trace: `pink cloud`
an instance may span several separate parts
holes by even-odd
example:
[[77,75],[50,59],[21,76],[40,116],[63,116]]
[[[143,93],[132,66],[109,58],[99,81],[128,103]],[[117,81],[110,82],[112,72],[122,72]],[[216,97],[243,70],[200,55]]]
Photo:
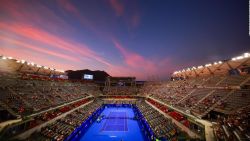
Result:
[[113,42],[116,48],[121,52],[124,57],[126,64],[131,67],[136,68],[140,68],[146,70],[152,70],[150,71],[154,70],[155,66],[154,62],[150,61],[151,60],[146,59],[142,56],[136,53],[130,51],[124,48],[117,40],[113,39]]
[[[75,27],[70,26],[64,20],[59,17],[51,10],[39,3],[36,3],[35,7],[26,6],[26,4],[18,1],[14,3],[5,0],[3,5],[0,5],[0,10],[6,12],[10,20],[3,21],[3,19],[0,19],[0,28],[2,32],[0,36],[1,43],[6,42],[11,45],[15,45],[25,49],[24,50],[20,49],[15,51],[7,46],[5,48],[6,54],[14,55],[12,57],[18,56],[25,57],[40,62],[46,62],[40,64],[60,66],[63,66],[63,69],[70,69],[78,67],[83,63],[79,64],[79,66],[74,66],[74,62],[80,62],[82,57],[90,58],[94,65],[99,64],[94,61],[99,62],[105,66],[106,71],[112,75],[119,76],[135,76],[142,80],[153,74],[160,73],[165,73],[166,68],[170,67],[169,59],[161,59],[152,60],[130,50],[123,46],[118,40],[114,39],[113,40],[109,34],[104,34],[96,28],[92,21],[91,21],[82,15],[80,9],[79,9],[69,1],[62,0],[57,2],[61,5],[59,5],[62,9],[78,19],[82,26],[86,27],[98,35],[98,36],[112,41],[116,48],[120,51],[124,58],[124,64],[113,64],[93,50],[87,44],[76,42],[67,38],[54,34],[48,30],[42,29],[40,25],[46,21],[45,26],[49,29],[53,29],[56,31],[62,31],[73,32]],[[124,16],[125,20],[129,26],[136,27],[140,24],[140,15],[136,12],[130,16],[126,17],[124,11],[124,6],[120,1],[110,0],[110,3],[117,16]],[[71,64],[64,64],[63,62],[53,61],[40,56],[51,56],[70,61],[73,63]],[[16,38],[9,38],[3,35],[6,33],[12,36],[21,36],[32,42],[32,44]],[[48,49],[44,48],[44,46],[51,47]],[[37,57],[33,54],[40,55]],[[55,50],[59,50],[56,53]]]
[[11,45],[15,45],[23,47],[27,49],[28,49],[38,52],[52,56],[58,57],[62,59],[78,62],[80,61],[80,59],[72,57],[73,56],[70,56],[63,54],[48,50],[48,49],[35,46],[36,45],[27,44],[29,43],[25,42],[15,39],[13,39],[3,36],[0,35],[0,38],[2,42],[7,42]]
[[109,0],[110,4],[112,8],[115,12],[116,16],[122,16],[124,13],[124,7],[120,1],[118,0]]
[[[8,19],[11,19],[7,22],[11,22],[14,20],[15,22],[19,22],[23,24],[30,25],[42,25],[42,26],[54,31],[62,31],[63,28],[64,33],[68,33],[70,32],[77,31],[72,27],[60,17],[55,14],[52,10],[38,2],[32,2],[28,3],[17,1],[14,2],[6,0],[8,1],[1,2],[5,4],[0,5],[0,9],[6,14],[4,15],[8,15]],[[44,24],[44,21],[46,21],[46,24]],[[33,22],[28,22],[31,21]]]
[[[124,58],[124,62],[126,65],[127,66],[117,67],[116,66],[115,70],[122,70],[122,73],[125,72],[125,74],[130,74],[136,76],[141,80],[143,80],[147,79],[147,77],[155,75],[162,76],[168,75],[171,72],[167,72],[167,70],[170,70],[174,68],[169,58],[158,58],[154,59],[146,58],[141,55],[131,51],[125,48],[117,39],[113,38],[113,43],[123,56]],[[119,74],[119,72],[112,72],[115,74]]]
[[133,4],[132,5],[133,6],[129,8],[130,12],[129,10],[129,14],[124,12],[126,7],[128,9],[128,7],[126,6],[132,6],[130,5],[123,4],[120,0],[109,0],[110,5],[114,11],[116,15],[116,16],[120,17],[122,16],[124,20],[127,24],[129,28],[135,28],[139,26],[141,17],[140,18],[140,14],[137,3],[135,1],[131,1],[129,2]]
[[8,47],[4,45],[1,47],[5,47],[5,50],[4,48],[3,52],[5,56],[9,56],[14,57],[14,58],[20,60],[24,60],[22,59],[29,61],[29,62],[33,62],[40,65],[49,67],[58,69],[62,69],[66,70],[71,69],[76,69],[76,67],[74,65],[65,63],[66,62],[59,60],[61,61],[52,61],[46,57],[42,57],[42,55],[38,52],[34,52],[33,50],[19,49],[18,50],[15,48],[8,48]]
[[83,16],[82,15],[81,13],[76,6],[71,3],[70,1],[66,0],[59,0],[57,1],[60,7],[67,12],[68,12],[76,18],[78,19],[81,24],[85,27],[86,27],[95,33],[100,36],[101,35],[100,31],[97,30],[93,23],[93,22],[90,21],[90,20]]
[[131,18],[131,26],[133,27],[137,27],[140,23],[140,17],[138,13],[134,14]]
[[26,25],[18,25],[12,24],[14,25],[0,23],[0,28],[2,28],[6,30],[8,30],[14,33],[25,37],[35,41],[38,41],[45,44],[49,45],[58,49],[60,49],[71,52],[72,53],[79,54],[89,58],[93,59],[102,63],[106,65],[110,65],[110,63],[108,62],[103,58],[97,54],[86,45],[82,43],[79,43],[71,41],[68,39],[62,38],[58,36],[56,36],[38,28],[32,27],[31,26],[27,27]]

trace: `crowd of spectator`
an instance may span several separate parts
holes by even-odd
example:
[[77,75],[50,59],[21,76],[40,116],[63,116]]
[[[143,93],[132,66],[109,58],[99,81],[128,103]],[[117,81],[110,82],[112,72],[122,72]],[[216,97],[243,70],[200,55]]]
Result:
[[42,128],[40,132],[36,133],[29,138],[28,141],[36,141],[37,139],[38,138],[42,138],[44,141],[46,137],[48,141],[49,140],[51,140],[62,141],[72,133],[76,128],[80,126],[83,121],[84,121],[94,112],[103,104],[103,101],[99,100],[97,100],[87,105],[82,108],[78,109],[73,112],[62,118],[57,120],[57,121]]
[[85,104],[86,104],[92,100],[93,100],[93,97],[89,98],[88,98],[71,103],[64,106],[59,107],[54,109],[48,110],[23,120],[20,124],[16,124],[9,126],[5,129],[5,133],[1,136],[5,138],[11,138],[9,137],[15,136],[24,132],[32,128],[34,128],[38,126],[43,124],[47,124],[47,122],[49,122],[60,116],[61,116],[66,113],[70,112],[76,108]]
[[[223,140],[249,140],[249,109],[239,110],[245,107],[249,108],[250,104],[250,84],[249,75],[244,75],[242,76],[211,76],[185,79],[172,81],[147,84],[140,91],[141,94],[155,99],[189,114],[201,117],[210,118],[210,112],[217,112],[222,113],[226,116],[220,117],[219,115],[217,122],[219,125],[215,126],[216,132],[218,139]],[[173,117],[180,117],[174,112],[169,112],[168,114]]]
[[111,87],[104,88],[103,92],[104,92],[105,95],[136,95],[137,93],[137,88],[134,86],[109,86]]
[[219,141],[226,141],[239,140],[243,141],[250,140],[250,114],[249,107],[246,107],[232,114],[228,115],[223,115],[217,116],[216,123],[217,123],[214,128],[215,130],[214,129],[215,134]]
[[[244,76],[223,76],[201,77],[174,81],[147,83],[139,90],[139,95],[153,98],[188,113],[195,115],[203,115],[213,110],[227,114],[224,116],[218,116],[215,128],[215,132],[219,139],[224,140],[224,139],[231,140],[237,139],[239,140],[247,138],[248,140],[250,135],[248,131],[249,127],[249,110],[242,107],[249,107],[250,103],[250,90],[248,86],[243,89],[242,85],[249,83],[247,80],[250,76],[246,75]],[[3,113],[9,117],[11,115],[20,116],[24,118],[34,114],[41,113],[33,117],[29,124],[25,125],[26,130],[51,120],[69,111],[86,103],[83,99],[93,96],[98,96],[102,93],[95,84],[83,84],[79,82],[71,82],[63,80],[55,80],[39,79],[39,77],[22,77],[13,75],[9,76],[0,77],[0,122],[4,121],[2,117]],[[104,101],[97,101],[83,108],[77,110],[41,129],[41,132],[37,133],[32,137],[40,137],[44,139],[53,140],[63,140],[103,103],[119,104],[128,103],[137,105],[153,130],[157,137],[164,137],[170,139],[176,137],[177,132],[177,128],[172,122],[142,100],[136,101],[127,96],[136,95],[138,88],[127,86],[113,86],[108,89],[104,89],[104,94],[109,95],[116,95],[118,99],[127,98],[131,100]],[[170,111],[162,106],[156,104],[155,106],[164,112],[168,114],[177,120],[186,124],[178,112]]]
[[0,105],[5,108],[9,111],[17,115],[26,116],[51,108],[80,99],[85,98],[91,95],[98,93],[99,90],[91,84],[74,83],[66,81],[52,81],[33,79],[24,79],[21,77],[16,77],[0,77],[2,84],[0,86],[1,95],[0,96]]
[[150,127],[153,131],[154,133],[157,138],[164,138],[170,140],[175,140],[177,137],[177,126],[174,125],[171,120],[170,120],[165,117],[160,113],[145,102],[142,100],[141,100],[136,103],[136,104],[138,108],[139,108],[147,122],[149,123]]
[[154,98],[163,102],[169,105],[171,105],[185,112],[190,113],[196,115],[206,115],[209,111],[214,110],[223,111],[226,113],[237,110],[239,108],[244,107],[249,105],[250,97],[249,93],[250,89],[249,88],[241,90],[242,86],[247,83],[246,80],[250,77],[248,74],[243,76],[220,76],[202,77],[179,80],[163,82],[154,82],[146,84],[140,91],[140,94]]

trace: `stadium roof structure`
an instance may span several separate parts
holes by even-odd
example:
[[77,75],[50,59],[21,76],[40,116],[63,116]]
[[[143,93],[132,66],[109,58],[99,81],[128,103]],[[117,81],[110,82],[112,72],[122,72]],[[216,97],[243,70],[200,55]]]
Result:
[[197,77],[201,76],[218,75],[226,75],[228,74],[230,70],[239,70],[241,71],[239,72],[244,74],[244,69],[246,69],[250,68],[250,53],[245,53],[241,55],[240,56],[234,57],[230,59],[219,61],[213,63],[209,63],[204,65],[199,65],[201,66],[187,68],[182,70],[176,71],[172,74],[172,77]]
[[0,72],[11,73],[24,73],[29,74],[46,75],[62,75],[66,73],[62,70],[60,70],[53,68],[51,68],[49,67],[36,64],[33,62],[29,62],[24,60],[20,60],[12,58],[13,57],[0,56]]

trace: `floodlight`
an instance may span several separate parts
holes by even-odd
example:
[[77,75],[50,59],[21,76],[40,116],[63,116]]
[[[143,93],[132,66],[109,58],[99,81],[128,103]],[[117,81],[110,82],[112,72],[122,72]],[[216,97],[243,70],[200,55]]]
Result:
[[208,67],[213,65],[212,64],[207,64],[204,66]]
[[250,53],[244,53],[244,58],[246,58],[250,57]]
[[203,68],[203,66],[198,66],[198,70],[199,69]]

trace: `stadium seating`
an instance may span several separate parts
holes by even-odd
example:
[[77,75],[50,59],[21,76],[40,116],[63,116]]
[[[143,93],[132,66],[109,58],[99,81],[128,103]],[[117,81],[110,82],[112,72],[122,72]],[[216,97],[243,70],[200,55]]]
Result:
[[[174,79],[171,81],[159,81],[147,82],[140,88],[128,86],[112,86],[106,87],[101,91],[99,85],[92,83],[85,83],[79,80],[72,81],[59,78],[50,78],[49,75],[25,74],[14,73],[11,67],[0,73],[0,123],[15,119],[21,119],[21,122],[8,126],[4,130],[4,137],[10,137],[18,135],[31,129],[37,128],[40,125],[47,124],[41,130],[35,133],[26,140],[34,141],[37,140],[56,140],[60,141],[65,139],[78,127],[94,112],[103,104],[136,104],[153,131],[157,138],[166,138],[172,140],[177,140],[177,136],[180,131],[172,121],[163,115],[166,115],[191,130],[196,132],[193,126],[194,125],[188,117],[203,118],[210,121],[214,121],[214,132],[218,140],[250,140],[249,124],[250,114],[249,106],[250,104],[250,78],[249,74],[238,75],[220,74],[208,74],[203,76],[191,77],[186,76],[180,79]],[[80,106],[87,104],[84,108]],[[11,74],[5,72],[12,72]]]
[[220,140],[245,140],[250,140],[250,132],[249,130],[250,126],[249,122],[250,116],[249,107],[247,107],[227,116],[218,116],[217,120],[217,124],[216,124],[214,129],[215,134],[219,141]]
[[35,133],[28,139],[26,140],[32,141],[36,141],[37,138],[44,138],[44,137],[48,140],[55,140],[62,141],[74,131],[74,129],[75,129],[80,126],[82,122],[86,120],[94,111],[102,105],[103,101],[99,100],[97,100],[92,103],[71,113],[66,116],[47,126],[43,128],[42,128],[40,132]]
[[222,103],[224,104],[222,104],[217,106],[217,108],[227,111],[233,111],[239,109],[237,108],[245,107],[250,105],[250,89],[243,89],[241,90],[237,90],[234,92],[228,97],[221,102]]
[[137,94],[136,89],[136,88],[128,86],[113,86],[108,89],[104,89],[104,94],[107,95],[135,95]]
[[8,77],[6,83],[0,87],[1,92],[0,101],[1,105],[9,110],[14,111],[16,115],[20,115],[25,116],[45,110],[49,108],[53,107],[86,97],[92,95],[92,91],[96,91],[91,88],[91,86],[89,90],[89,85],[79,83],[61,82],[55,81],[39,80],[16,78]]
[[136,104],[149,124],[151,128],[154,132],[155,133],[157,138],[161,138],[162,137],[172,140],[176,139],[177,135],[177,128],[170,120],[166,118],[161,114],[153,108],[151,107],[143,101],[138,101]]
[[147,90],[147,92],[139,91],[143,94],[147,93],[146,95],[159,100],[167,104],[172,105],[181,110],[186,111],[191,111],[195,113],[195,115],[203,115],[214,109],[223,109],[224,111],[228,111],[237,110],[237,108],[243,107],[249,105],[249,96],[245,93],[249,93],[249,89],[243,90],[238,90],[244,81],[246,85],[248,81],[245,82],[248,79],[249,75],[245,75],[241,76],[216,76],[197,78],[198,79],[193,78],[185,80],[171,81],[166,82],[155,85],[147,85],[143,86],[149,88],[142,88],[143,90]]

